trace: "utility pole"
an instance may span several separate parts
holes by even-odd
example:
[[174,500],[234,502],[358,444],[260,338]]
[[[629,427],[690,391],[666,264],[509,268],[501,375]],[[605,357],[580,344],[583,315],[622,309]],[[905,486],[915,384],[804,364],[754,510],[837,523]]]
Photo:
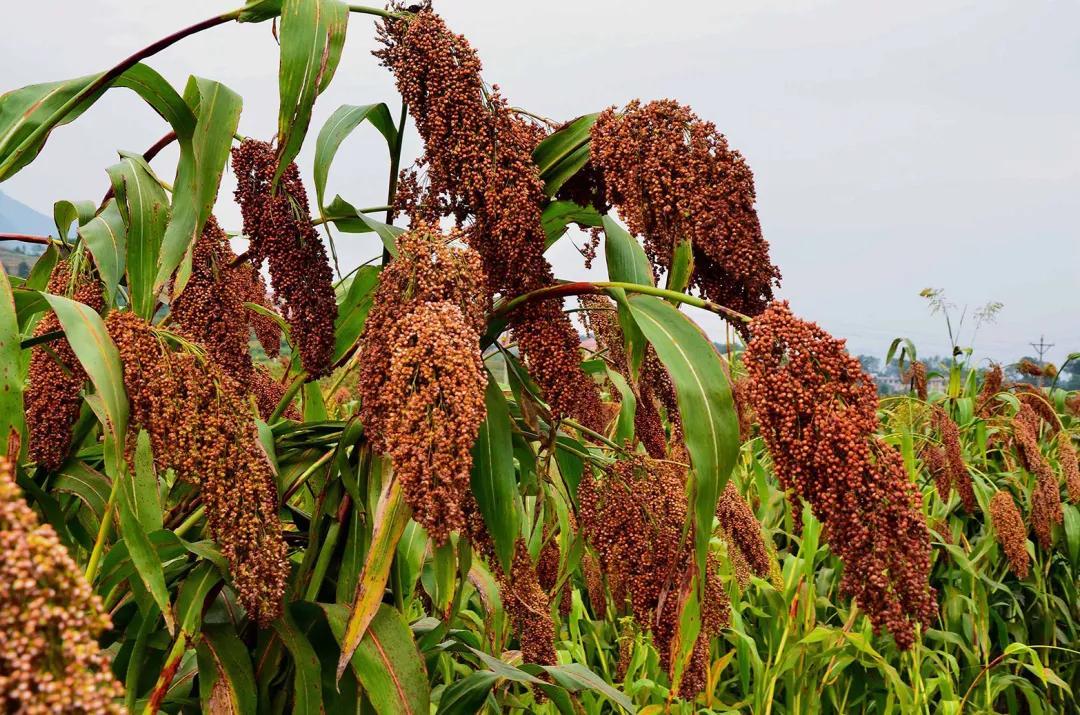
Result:
[[[1028,343],[1038,354],[1038,362],[1040,369],[1045,367],[1044,355],[1054,346],[1054,344],[1046,344],[1044,336],[1041,334],[1039,343]],[[1038,381],[1039,386],[1041,389],[1043,382],[1043,375],[1040,374]]]

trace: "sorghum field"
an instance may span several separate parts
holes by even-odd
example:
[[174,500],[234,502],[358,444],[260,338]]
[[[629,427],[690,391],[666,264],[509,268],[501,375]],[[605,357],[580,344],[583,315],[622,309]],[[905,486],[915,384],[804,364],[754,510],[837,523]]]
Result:
[[[25,279],[0,274],[0,631],[0,706],[5,712],[330,713],[986,713],[1075,713],[1080,674],[1080,478],[1074,439],[1080,432],[1080,395],[1059,389],[1049,367],[1043,388],[1006,381],[999,366],[979,370],[963,345],[943,367],[922,364],[912,343],[898,339],[889,350],[910,390],[883,399],[844,344],[772,294],[781,277],[759,225],[751,169],[716,126],[676,100],[637,101],[552,122],[515,107],[483,72],[478,51],[427,5],[367,8],[332,0],[253,0],[243,7],[176,32],[99,74],[13,90],[0,97],[0,181],[15,174],[106,91],[132,90],[162,118],[162,139],[141,155],[125,153],[86,194],[105,200],[56,202],[54,236],[0,236],[47,246]],[[174,88],[151,67],[155,52],[207,28],[237,22],[273,24],[280,46],[278,134],[261,139],[243,136],[241,95],[207,77]],[[322,127],[309,126],[314,103],[336,74],[351,15],[378,15],[376,64],[392,75],[401,96],[339,107]],[[327,196],[325,182],[340,145],[352,132],[379,132],[390,153],[387,196]],[[606,282],[563,282],[543,254],[574,225],[590,233],[584,260],[607,266]],[[326,238],[382,246],[381,258],[340,275]],[[686,305],[720,314],[731,328],[718,348],[688,317]],[[244,225],[219,225],[212,208],[233,198]],[[405,130],[419,133],[422,156],[401,156]],[[316,147],[313,167],[294,164],[305,139]],[[154,157],[175,142],[180,160],[170,167]],[[235,195],[218,196],[224,172],[236,175]],[[945,388],[927,393],[928,372],[940,372]]]

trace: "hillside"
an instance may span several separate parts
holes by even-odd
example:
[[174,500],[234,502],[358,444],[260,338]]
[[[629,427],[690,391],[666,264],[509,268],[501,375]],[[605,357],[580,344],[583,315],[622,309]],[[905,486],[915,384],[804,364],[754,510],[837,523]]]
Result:
[[[48,217],[0,191],[0,233],[19,233],[49,235],[55,233],[55,227]],[[21,244],[13,242],[0,242],[0,261],[9,275],[24,277],[42,250],[41,246],[30,244]]]

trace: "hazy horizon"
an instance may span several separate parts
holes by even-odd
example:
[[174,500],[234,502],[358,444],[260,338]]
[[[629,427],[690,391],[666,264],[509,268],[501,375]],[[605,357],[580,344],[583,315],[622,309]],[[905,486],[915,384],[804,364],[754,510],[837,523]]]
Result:
[[[1080,257],[1080,94],[1074,90],[1080,63],[1080,4],[1052,2],[919,2],[888,6],[843,0],[689,3],[663,11],[643,0],[525,3],[437,0],[434,7],[480,52],[488,82],[499,84],[512,103],[560,120],[640,97],[674,97],[716,123],[754,168],[762,226],[785,279],[778,296],[790,300],[795,312],[848,339],[851,351],[882,357],[892,337],[911,337],[923,355],[948,353],[946,326],[918,294],[925,287],[942,288],[957,305],[1003,302],[997,323],[983,326],[975,343],[978,356],[1010,361],[1032,352],[1028,344],[1045,335],[1054,362],[1080,347],[1072,280]],[[136,49],[183,26],[232,8],[228,3],[199,0],[137,12],[118,0],[87,4],[19,3],[7,13],[13,27],[49,27],[47,46],[35,32],[11,32],[0,50],[0,91],[100,71]],[[39,160],[0,187],[6,194],[49,216],[54,200],[100,198],[117,149],[143,151],[167,130],[163,122],[129,91],[111,91],[83,117],[55,131]],[[268,24],[220,27],[191,38],[148,61],[178,88],[191,73],[222,80],[246,100],[239,132],[269,139],[277,126],[277,49]],[[314,135],[337,105],[387,101],[395,112],[399,102],[391,78],[369,53],[374,46],[372,18],[353,14],[342,62],[330,88],[320,98],[299,165],[310,188]],[[357,205],[379,205],[385,201],[386,151],[375,131],[362,127],[343,146],[327,187]],[[560,278],[603,275],[602,262],[589,273],[565,237],[549,255]],[[337,234],[344,269],[367,259],[377,250],[374,237]],[[227,228],[239,228],[239,212],[230,199],[234,183],[227,171],[216,213]],[[723,339],[722,322],[708,315],[702,321],[714,339]],[[175,150],[153,162],[168,177]],[[406,145],[406,162],[419,153],[414,131]]]

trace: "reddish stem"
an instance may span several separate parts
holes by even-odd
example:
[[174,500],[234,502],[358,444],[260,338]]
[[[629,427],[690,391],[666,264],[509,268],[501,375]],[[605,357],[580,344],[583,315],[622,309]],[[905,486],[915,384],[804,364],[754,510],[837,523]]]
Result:
[[46,245],[50,245],[55,241],[51,237],[45,236],[23,234],[11,233],[0,233],[0,241],[16,241],[26,243]]

